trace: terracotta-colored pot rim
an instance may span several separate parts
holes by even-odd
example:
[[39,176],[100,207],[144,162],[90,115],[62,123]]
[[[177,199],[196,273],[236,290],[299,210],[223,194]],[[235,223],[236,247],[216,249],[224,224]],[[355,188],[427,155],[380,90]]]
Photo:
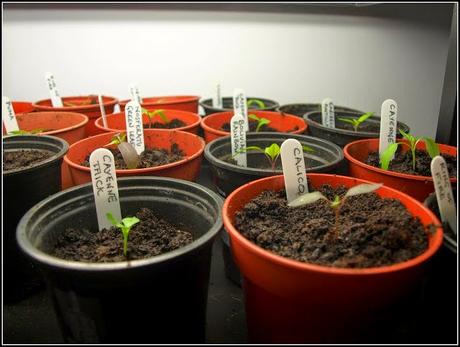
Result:
[[[173,132],[178,132],[186,135],[184,136],[194,137],[198,139],[201,145],[200,150],[190,156],[188,156],[181,160],[171,163],[159,166],[146,168],[136,169],[115,169],[116,174],[124,174],[133,175],[146,173],[150,173],[179,166],[187,162],[190,162],[196,158],[202,155],[205,147],[205,143],[203,139],[196,135],[192,134],[188,132],[173,130],[155,129],[147,129],[143,132],[161,132],[167,135]],[[90,173],[90,168],[85,166],[80,165],[73,162],[68,158],[68,153],[64,157],[64,161],[70,166],[78,170]],[[109,134],[113,136],[120,132],[108,132],[91,137],[91,138],[107,136]],[[69,147],[69,151],[74,147],[85,141],[89,138],[87,138],[74,143]]]
[[[201,122],[201,118],[198,114],[191,112],[176,110],[164,109],[165,113],[169,113],[167,112],[170,111],[177,113],[186,113],[190,115],[192,115],[197,119],[192,123],[182,127],[170,129],[160,129],[162,130],[166,130],[173,131],[171,130],[185,131],[193,129],[195,127],[199,126]],[[103,125],[102,119],[102,115],[101,117],[97,118],[95,122],[95,126],[99,129],[104,131],[117,132],[123,131],[126,129],[106,128]],[[123,111],[118,113],[114,113],[106,116],[106,118],[119,116],[121,114],[125,115]]]
[[[378,142],[379,140],[377,137],[372,139],[366,139],[354,141],[346,145],[343,150],[345,158],[351,162],[365,169],[384,175],[405,179],[411,180],[422,181],[428,181],[432,182],[433,178],[430,176],[423,176],[410,174],[406,174],[392,171],[386,170],[369,165],[362,162],[353,157],[349,152],[350,147],[362,145],[366,143],[373,142]],[[450,180],[453,184],[457,182],[457,177],[451,177]],[[442,144],[442,146],[456,148],[454,147]],[[440,152],[443,152],[440,147]],[[403,141],[402,139],[398,141]]]
[[[213,128],[207,124],[208,121],[222,116],[227,114],[233,111],[223,111],[225,112],[220,112],[212,114],[207,116],[202,119],[201,124],[202,128],[210,133],[221,136],[226,136],[230,135],[230,132],[227,132]],[[289,133],[294,134],[301,134],[307,129],[307,125],[304,121],[305,124],[297,130]],[[276,114],[281,115],[281,112],[272,111],[258,110],[251,110],[251,112],[256,114],[260,112]],[[291,119],[295,119],[296,122],[298,122],[299,117],[289,114],[283,113],[284,117],[287,117]],[[275,126],[273,128],[277,130]],[[280,132],[282,131],[277,131]]]
[[[374,275],[400,271],[417,265],[425,261],[433,255],[443,243],[443,231],[440,222],[434,214],[420,202],[409,196],[395,189],[385,186],[378,189],[377,192],[382,189],[390,191],[396,195],[403,195],[408,198],[410,202],[426,210],[436,228],[433,245],[418,256],[404,262],[380,267],[362,268],[358,269],[330,267],[297,261],[283,257],[264,249],[246,238],[234,227],[228,212],[229,206],[233,199],[240,191],[245,189],[250,185],[256,185],[266,181],[283,179],[283,175],[278,175],[264,178],[250,182],[240,187],[231,193],[224,202],[222,218],[226,229],[229,233],[251,251],[255,253],[260,257],[281,266],[293,269],[299,271],[305,271],[321,273],[327,275],[359,276],[368,275]],[[362,183],[375,183],[368,181],[351,177],[328,174],[312,174],[308,173],[307,176],[320,176],[325,178],[325,182],[330,177],[352,179]]]
[[[151,102],[141,103],[141,106],[151,106],[169,104],[178,104],[187,103],[193,101],[198,101],[200,98],[200,96],[190,95],[170,95],[166,96],[160,96],[142,97],[142,99],[160,98],[179,98],[184,100],[165,100],[165,102],[158,103],[158,102],[153,103]],[[119,102],[120,105],[126,105],[130,100],[131,99],[126,99]]]
[[30,112],[20,113],[16,116],[21,116],[30,114],[31,116],[36,117],[40,115],[41,114],[61,114],[59,113],[70,114],[80,117],[81,121],[78,123],[69,127],[57,129],[52,131],[44,132],[39,133],[39,134],[44,135],[53,135],[58,134],[76,129],[85,126],[89,121],[89,117],[83,114],[74,112],[73,112],[52,111],[48,112]]
[[[47,109],[45,110],[62,111],[75,111],[79,110],[84,111],[89,111],[94,109],[98,109],[100,108],[99,104],[84,105],[74,106],[70,106],[56,107],[45,105],[41,105],[40,103],[46,102],[51,99],[42,99],[32,104],[33,107],[38,110],[42,110]],[[118,99],[110,96],[102,95],[102,99],[111,99],[108,101],[104,101],[103,104],[104,107],[113,106],[118,103]],[[62,97],[62,100],[65,101],[68,99],[81,98],[89,97],[91,95],[84,95],[82,96],[70,96]]]

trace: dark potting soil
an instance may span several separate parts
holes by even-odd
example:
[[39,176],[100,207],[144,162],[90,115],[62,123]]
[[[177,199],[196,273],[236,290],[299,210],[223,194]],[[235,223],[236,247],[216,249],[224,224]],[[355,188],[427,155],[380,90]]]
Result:
[[[280,131],[273,128],[268,125],[262,125],[259,130],[259,132],[280,132]],[[249,124],[249,131],[251,132],[255,132],[257,128],[258,123],[255,121],[251,121],[250,119]],[[230,123],[224,123],[221,128],[221,130],[228,132],[230,132]],[[300,127],[296,126],[292,129],[285,132],[292,132],[298,130],[299,128]]]
[[[247,238],[259,246],[281,256],[304,262],[343,268],[360,268],[377,267],[402,262],[415,257],[425,251],[428,244],[427,233],[418,218],[414,218],[398,200],[380,198],[376,193],[368,193],[347,198],[340,209],[336,220],[337,209],[330,207],[330,203],[324,200],[294,208],[288,207],[284,189],[278,192],[265,191],[246,205],[235,216],[235,227]],[[319,190],[332,201],[335,195],[344,196],[346,187],[333,188],[324,184]]]
[[[412,155],[410,151],[402,152],[399,147],[394,158],[390,163],[388,170],[407,174],[425,176],[431,176],[431,171],[430,167],[432,159],[426,151],[422,150],[416,150],[416,160],[415,171],[413,170],[412,163]],[[457,158],[454,156],[443,154],[441,156],[445,159],[450,177],[457,177]],[[367,164],[376,167],[380,167],[379,162],[379,153],[377,152],[370,152],[365,162]]]
[[21,150],[4,151],[3,156],[3,171],[9,171],[29,167],[39,163],[53,156],[53,153],[49,151],[43,150],[29,149],[25,150],[21,149]]
[[186,126],[187,124],[181,120],[177,119],[173,119],[168,123],[155,122],[151,124],[148,123],[144,124],[144,128],[152,128],[169,129],[178,128]]
[[[380,123],[368,122],[364,121],[364,122],[360,124],[358,128],[358,132],[365,132],[380,133]],[[335,118],[335,128],[345,130],[351,131],[355,132],[353,125],[343,121],[339,120],[338,117],[345,118],[359,118],[359,116],[354,117],[346,116],[342,116],[338,113]],[[322,125],[321,114],[315,114],[310,116],[310,119]]]
[[185,246],[193,241],[193,237],[190,232],[181,230],[154,215],[150,209],[143,208],[135,215],[141,221],[133,226],[129,233],[127,259],[123,253],[123,235],[119,228],[113,227],[101,230],[102,231],[73,228],[66,229],[59,235],[51,254],[55,256],[63,259],[75,261],[105,263],[148,258],[172,251]]
[[[185,154],[179,147],[176,143],[173,143],[170,148],[170,150],[155,147],[151,148],[146,148],[140,157],[140,162],[137,168],[146,168],[159,166],[175,162],[181,160],[185,157]],[[125,163],[120,151],[117,149],[110,148],[110,150],[114,156],[116,169],[128,169]],[[81,163],[82,166],[90,167],[89,162],[90,154],[88,154],[84,162]]]

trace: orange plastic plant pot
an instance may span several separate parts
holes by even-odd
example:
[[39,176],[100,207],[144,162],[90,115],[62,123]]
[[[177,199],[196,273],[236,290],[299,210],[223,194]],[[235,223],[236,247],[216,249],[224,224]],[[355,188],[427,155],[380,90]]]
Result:
[[21,101],[12,101],[13,111],[14,109],[15,114],[23,113],[32,112],[35,110],[31,102]]
[[[275,129],[280,132],[290,132],[294,134],[300,134],[304,133],[308,126],[302,118],[290,114],[268,111],[251,111],[250,114],[254,114],[260,118],[265,118],[271,121],[269,125],[270,127]],[[230,133],[219,129],[226,123],[229,123],[235,112],[220,112],[207,116],[202,119],[201,125],[204,131],[204,135],[206,143],[210,143],[214,139],[230,135]],[[292,130],[296,128],[297,126],[297,130]]]
[[[198,130],[201,122],[201,117],[196,113],[188,112],[184,111],[164,109],[164,113],[169,120],[176,119],[183,121],[186,125],[182,127],[171,129],[164,129],[167,130],[176,130],[189,132],[194,134],[198,134]],[[104,127],[102,117],[98,118],[95,123],[96,127],[104,132],[122,131],[126,130],[126,124],[125,115],[124,111],[119,113],[115,113],[107,116],[107,127]],[[144,128],[149,124],[150,120],[148,116],[144,114],[143,119]],[[151,122],[160,122],[164,124],[164,121],[160,117],[156,116]],[[147,108],[150,111],[155,109]]]
[[[422,281],[427,269],[427,263],[442,245],[443,233],[440,223],[433,213],[416,200],[394,189],[384,186],[376,191],[381,197],[398,199],[413,215],[418,217],[425,226],[432,224],[437,226],[434,233],[428,233],[429,246],[427,250],[417,257],[398,264],[364,269],[348,269],[323,266],[300,262],[279,256],[256,245],[244,237],[233,225],[235,215],[247,203],[265,190],[279,190],[284,188],[284,176],[280,175],[257,180],[242,186],[229,195],[223,206],[223,215],[224,225],[229,234],[233,256],[242,273],[245,299],[249,341],[260,343],[302,343],[343,342],[363,329],[386,307],[410,294]],[[342,185],[349,187],[368,181],[343,176],[324,174],[307,174],[310,186],[317,187],[325,183],[335,186]]]
[[[433,180],[431,176],[422,176],[400,173],[381,169],[364,163],[370,152],[374,151],[378,151],[379,143],[379,139],[365,139],[352,142],[344,147],[344,154],[349,163],[349,175],[353,177],[364,179],[375,182],[380,182],[387,186],[394,188],[402,192],[410,195],[420,201],[423,202],[434,189]],[[457,155],[457,148],[447,145],[439,144],[439,149],[442,154]],[[425,142],[418,142],[417,149],[425,149]],[[457,178],[449,179],[454,186],[457,182]],[[408,146],[400,146],[403,151],[408,151]]]
[[[50,99],[42,100],[35,102],[32,106],[38,111],[57,111],[82,113],[89,117],[89,121],[86,126],[86,136],[93,136],[102,132],[94,125],[96,119],[101,116],[100,107],[98,103],[94,104],[84,104],[89,100],[90,96],[71,96],[69,97],[62,97],[63,104],[66,105],[66,103],[77,104],[79,106],[73,106],[53,107]],[[118,102],[117,98],[106,96],[102,96],[104,108],[107,115],[113,113],[114,107]],[[84,103],[81,105],[78,104]]]
[[[155,147],[169,149],[173,143],[177,143],[181,149],[185,152],[186,157],[179,161],[172,163],[155,167],[136,169],[116,170],[117,177],[136,176],[156,176],[176,178],[191,181],[195,181],[199,174],[205,144],[202,138],[187,132],[172,130],[174,131],[166,130],[148,129],[144,131],[144,138],[146,147]],[[89,182],[91,181],[90,168],[80,165],[90,153],[96,149],[102,147],[110,142],[112,138],[118,132],[110,132],[87,138],[72,145],[64,159],[69,167],[72,185],[77,185]]]
[[[198,113],[198,105],[200,96],[161,96],[157,97],[150,97],[142,98],[141,106],[147,108],[151,108],[172,109],[185,111],[194,113]],[[124,111],[125,105],[131,100],[121,100],[120,105],[121,111]]]

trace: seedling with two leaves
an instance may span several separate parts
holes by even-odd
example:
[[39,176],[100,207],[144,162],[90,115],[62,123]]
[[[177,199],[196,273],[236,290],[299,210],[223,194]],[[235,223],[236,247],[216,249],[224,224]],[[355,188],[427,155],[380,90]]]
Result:
[[152,123],[152,119],[156,116],[158,115],[163,121],[165,124],[169,124],[170,121],[166,115],[163,109],[159,109],[150,111],[144,108],[142,108],[142,113],[148,116],[149,120],[149,126],[151,129]]
[[125,258],[127,255],[128,243],[128,239],[129,233],[132,227],[136,224],[140,222],[140,220],[136,217],[128,217],[124,218],[120,221],[116,220],[110,212],[106,215],[109,221],[116,227],[120,229],[123,235],[123,251]]
[[272,122],[271,121],[265,118],[261,118],[254,114],[249,114],[248,117],[250,119],[257,121],[257,123],[258,123],[256,128],[256,132],[259,132],[260,128],[265,125],[267,125]]
[[25,130],[16,130],[9,132],[8,131],[8,135],[14,136],[21,135],[28,135],[37,134],[43,132],[44,132],[45,129],[41,128],[37,128],[29,131]]
[[107,147],[116,146],[122,155],[124,161],[128,169],[136,169],[140,161],[140,158],[135,149],[130,143],[126,142],[126,133],[120,133],[111,138],[111,142],[102,147]]
[[344,122],[352,124],[355,132],[357,132],[360,125],[361,124],[366,121],[369,117],[373,116],[374,112],[370,112],[366,113],[357,118],[347,117],[338,117],[336,118]]
[[249,99],[247,102],[247,107],[249,108],[254,104],[256,104],[260,110],[265,108],[265,104],[262,100],[256,99]]

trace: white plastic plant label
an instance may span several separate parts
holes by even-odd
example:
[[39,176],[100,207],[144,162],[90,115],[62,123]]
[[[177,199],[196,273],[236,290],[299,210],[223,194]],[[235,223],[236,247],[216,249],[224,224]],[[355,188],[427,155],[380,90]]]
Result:
[[132,82],[129,86],[130,95],[131,97],[131,101],[135,101],[140,104],[142,104],[142,100],[140,96],[140,92],[138,87],[137,84],[133,83]]
[[131,101],[126,104],[125,111],[126,126],[127,138],[127,142],[131,144],[135,148],[138,155],[139,155],[145,150],[144,139],[144,135],[142,117],[142,111],[139,102]]
[[390,144],[395,143],[396,139],[397,125],[397,103],[391,99],[387,99],[382,103],[381,110],[380,130],[379,143],[379,155],[381,155],[387,148]]
[[322,121],[322,125],[323,125],[330,128],[335,128],[335,120],[334,105],[331,98],[327,98],[322,101],[321,107]]
[[98,101],[100,109],[102,119],[103,123],[103,125],[106,129],[108,127],[107,122],[107,121],[104,104],[103,101],[102,95],[99,94],[98,97]]
[[431,162],[431,170],[435,188],[436,196],[442,221],[447,222],[456,235],[457,234],[456,213],[456,209],[449,175],[446,163],[442,156],[435,156]]
[[51,102],[53,107],[63,107],[63,103],[57,88],[56,82],[53,74],[49,72],[45,74],[45,80],[50,94]]
[[115,165],[114,157],[110,150],[104,148],[100,148],[95,150],[91,153],[89,162],[94,196],[99,230],[106,228],[110,228],[112,225],[107,218],[107,213],[111,213],[117,220],[121,220],[121,212]]
[[239,115],[234,115],[231,119],[230,125],[231,129],[231,142],[232,154],[233,158],[237,161],[237,165],[245,167],[247,166],[247,156],[246,152],[240,152],[241,150],[246,148],[246,139],[245,122],[243,116]]
[[245,121],[245,130],[249,132],[249,125],[247,109],[247,103],[245,93],[243,89],[235,88],[233,94],[233,106],[235,115],[242,115]]
[[120,113],[121,111],[120,106],[118,103],[114,105],[113,113]]
[[213,107],[220,108],[224,107],[223,106],[221,94],[221,88],[220,84],[217,84],[215,87],[215,92],[212,99],[212,103]]
[[288,204],[303,194],[308,193],[308,188],[303,150],[301,143],[295,139],[287,139],[282,143],[280,151],[282,165],[287,198]]
[[19,130],[19,128],[13,107],[12,103],[8,97],[2,96],[2,111],[3,123],[5,127],[6,132],[8,133]]

